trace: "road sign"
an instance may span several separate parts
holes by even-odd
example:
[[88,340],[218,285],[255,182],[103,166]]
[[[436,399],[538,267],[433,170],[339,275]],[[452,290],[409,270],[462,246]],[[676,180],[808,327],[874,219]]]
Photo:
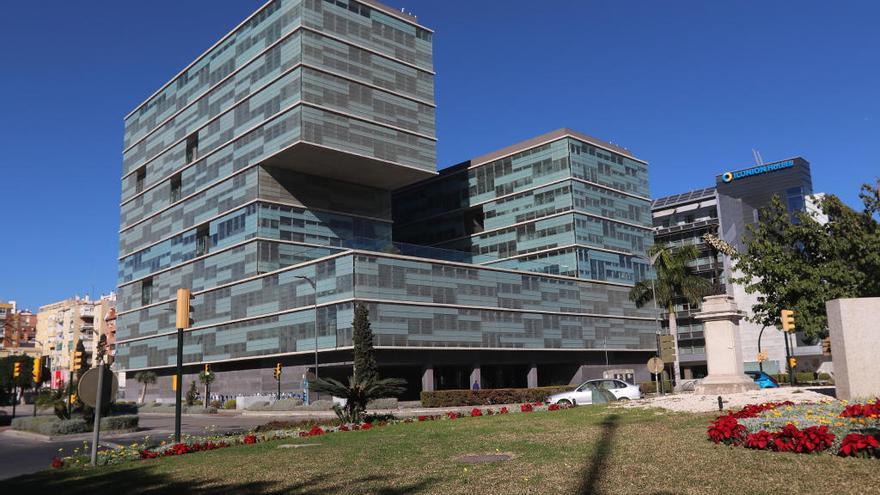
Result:
[[[97,397],[98,379],[98,368],[92,368],[85,372],[78,382],[77,393],[82,402],[92,407],[95,407]],[[107,404],[116,400],[118,388],[118,382],[115,373],[105,368],[105,373],[103,383],[104,393],[102,403]]]
[[665,364],[663,360],[657,357],[651,357],[647,363],[647,367],[649,372],[653,374],[658,374],[662,372]]

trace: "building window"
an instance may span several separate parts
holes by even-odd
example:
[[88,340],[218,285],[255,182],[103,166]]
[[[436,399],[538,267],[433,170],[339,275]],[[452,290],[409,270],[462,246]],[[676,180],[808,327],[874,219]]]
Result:
[[182,174],[178,173],[170,179],[170,199],[172,203],[179,201],[181,197],[182,183]]
[[208,223],[198,227],[196,235],[196,256],[201,256],[207,254],[210,247],[210,232]]
[[186,164],[190,163],[194,161],[198,158],[198,146],[199,144],[198,133],[194,133],[187,137],[186,144]]
[[136,171],[135,186],[135,192],[139,193],[143,192],[146,175],[146,167],[142,166]]
[[153,282],[152,278],[147,278],[142,281],[141,286],[141,305],[144,306],[148,305],[152,303]]

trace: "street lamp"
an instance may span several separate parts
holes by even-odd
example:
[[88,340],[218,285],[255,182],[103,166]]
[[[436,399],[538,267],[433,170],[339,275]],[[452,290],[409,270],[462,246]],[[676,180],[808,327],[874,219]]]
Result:
[[313,289],[314,295],[314,331],[315,339],[314,350],[315,372],[315,378],[319,378],[318,367],[318,304],[316,283],[312,278],[303,275],[299,275],[294,277],[296,278],[303,279],[309,283]]
[[[660,343],[661,327],[659,319],[659,311],[657,303],[656,295],[655,278],[651,278],[652,300],[653,301],[656,330],[658,358],[660,353]],[[635,257],[648,261],[652,268],[661,254],[660,250],[656,253],[649,257],[641,255],[635,254]],[[659,383],[662,385],[662,375]],[[677,356],[677,348],[676,350],[676,358]]]

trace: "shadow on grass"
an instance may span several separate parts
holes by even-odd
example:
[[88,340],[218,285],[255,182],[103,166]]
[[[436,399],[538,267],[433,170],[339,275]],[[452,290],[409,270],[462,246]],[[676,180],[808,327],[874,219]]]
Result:
[[602,428],[601,437],[587,468],[581,477],[581,481],[577,493],[580,495],[597,495],[600,493],[598,486],[604,473],[607,468],[607,459],[611,452],[613,439],[617,429],[620,416],[616,414],[611,414],[605,418],[601,424]]
[[254,481],[235,483],[226,483],[218,479],[175,479],[149,468],[140,467],[107,472],[103,474],[82,470],[45,472],[4,480],[4,493],[59,493],[70,494],[123,493],[127,495],[156,495],[173,493],[201,495],[219,493],[230,493],[248,495],[279,495],[283,494],[326,495],[348,491],[352,493],[374,493],[378,495],[399,495],[419,492],[428,488],[435,481],[431,478],[403,486],[374,488],[370,487],[358,488],[365,483],[374,484],[387,482],[389,477],[374,475],[332,483],[332,475],[317,475],[303,481],[282,481],[278,482]]

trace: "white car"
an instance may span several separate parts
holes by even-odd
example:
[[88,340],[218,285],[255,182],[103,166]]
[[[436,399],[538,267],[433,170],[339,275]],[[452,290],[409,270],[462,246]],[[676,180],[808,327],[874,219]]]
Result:
[[596,379],[587,381],[582,384],[572,391],[555,394],[548,397],[547,402],[553,404],[564,404],[569,405],[588,404],[592,404],[593,389],[600,388],[607,390],[618,400],[634,400],[642,398],[642,394],[638,386],[621,380],[611,379]]

